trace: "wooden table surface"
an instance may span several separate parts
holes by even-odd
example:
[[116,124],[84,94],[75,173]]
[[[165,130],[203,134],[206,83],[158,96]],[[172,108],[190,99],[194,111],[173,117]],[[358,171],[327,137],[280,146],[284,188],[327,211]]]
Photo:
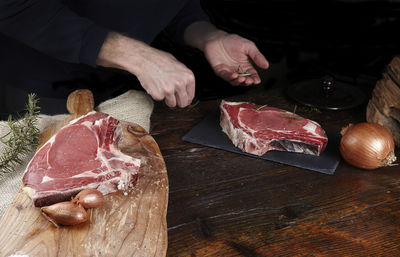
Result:
[[[182,141],[182,137],[211,111],[218,108],[220,100],[202,101],[193,108],[173,109],[158,105],[152,116],[152,134],[158,143],[164,156],[168,171],[170,190],[167,218],[168,230],[168,249],[167,256],[300,256],[400,256],[400,167],[396,166],[369,171],[354,168],[342,160],[333,176],[276,163]],[[339,132],[344,125],[365,121],[365,105],[346,111],[327,111],[307,113],[298,110],[297,113],[320,123],[326,131]],[[293,110],[295,103],[286,98],[283,88],[265,89],[258,87],[243,94],[228,98],[232,100],[247,101]],[[399,159],[399,149],[395,151]]]

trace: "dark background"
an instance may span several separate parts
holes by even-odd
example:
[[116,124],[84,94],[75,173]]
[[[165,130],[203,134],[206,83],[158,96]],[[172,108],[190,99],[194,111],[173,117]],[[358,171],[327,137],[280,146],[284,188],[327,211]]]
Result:
[[[314,77],[320,78],[328,74],[336,78],[361,88],[368,95],[392,57],[400,52],[399,32],[400,24],[400,1],[326,1],[262,0],[201,0],[203,8],[216,26],[231,33],[235,33],[254,41],[270,63],[270,69],[260,72],[262,83],[258,88],[267,90],[272,87],[287,87],[293,82]],[[192,69],[196,77],[196,99],[203,100],[221,98],[244,93],[254,87],[233,87],[215,75],[200,51],[182,45],[169,39],[166,34],[161,33],[152,45],[170,52],[178,59]],[[99,89],[103,89],[104,96],[113,97],[132,87],[137,89],[141,88],[134,76],[118,74],[104,78],[95,75],[89,80],[58,83],[66,88],[85,87],[97,91],[96,105],[103,100]],[[0,89],[0,119],[6,119],[9,113],[22,111],[26,100],[26,92],[19,91],[10,84]],[[42,113],[53,114],[66,112],[65,105],[65,97],[58,99],[41,97]],[[111,96],[108,92],[109,88],[118,88]],[[97,73],[103,75],[107,73],[101,70]]]
[[[241,35],[254,41],[260,50],[267,58],[271,65],[271,72],[262,72],[263,85],[266,89],[275,84],[279,83],[279,78],[283,77],[290,82],[315,77],[321,77],[328,74],[357,86],[362,86],[366,93],[370,92],[375,83],[381,76],[382,72],[393,56],[399,53],[400,45],[398,33],[400,26],[400,2],[394,1],[320,1],[266,0],[202,0],[202,6],[216,26],[227,31]],[[249,89],[243,88],[233,88],[225,82],[214,76],[200,52],[189,48],[182,48],[161,35],[154,44],[172,52],[195,72],[197,83],[197,98],[204,99],[228,96],[234,94],[239,94]]]

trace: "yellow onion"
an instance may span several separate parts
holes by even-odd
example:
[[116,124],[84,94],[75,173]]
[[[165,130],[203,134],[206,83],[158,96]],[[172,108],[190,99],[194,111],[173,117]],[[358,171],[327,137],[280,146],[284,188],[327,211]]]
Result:
[[92,208],[99,207],[103,202],[103,194],[99,191],[96,189],[89,188],[91,189],[85,189],[81,191],[73,198],[72,202],[80,205],[85,208]]
[[85,209],[81,206],[71,202],[60,202],[49,206],[41,207],[42,214],[45,218],[51,222],[58,228],[58,224],[67,225],[76,225],[85,222],[87,219],[87,213]]
[[356,167],[370,170],[386,166],[391,166],[396,159],[394,152],[394,141],[390,132],[384,127],[378,124],[369,122],[363,122],[355,125],[351,124],[347,127],[343,128],[341,132],[342,136],[339,147],[341,155],[347,162]]

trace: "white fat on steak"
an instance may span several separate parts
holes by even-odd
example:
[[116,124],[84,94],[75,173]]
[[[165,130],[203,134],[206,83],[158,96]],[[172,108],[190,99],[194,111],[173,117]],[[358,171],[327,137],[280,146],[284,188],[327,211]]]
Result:
[[290,112],[276,108],[258,105],[247,102],[229,102],[223,100],[220,105],[221,114],[220,123],[222,130],[230,139],[234,145],[245,152],[261,156],[267,152],[273,150],[285,151],[316,155],[318,155],[325,149],[328,139],[324,131],[319,124],[314,121],[306,119]]
[[68,199],[76,193],[86,188],[96,188],[104,194],[126,189],[135,185],[138,178],[138,173],[141,163],[140,159],[134,158],[121,152],[118,148],[118,143],[123,134],[119,121],[106,114],[97,112],[91,112],[86,115],[72,121],[65,126],[38,150],[28,165],[23,176],[24,189],[33,200],[36,206],[42,206]]

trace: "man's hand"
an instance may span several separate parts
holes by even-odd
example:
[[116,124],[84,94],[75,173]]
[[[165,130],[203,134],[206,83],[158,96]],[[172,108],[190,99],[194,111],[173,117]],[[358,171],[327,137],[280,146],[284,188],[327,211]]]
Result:
[[132,73],[136,75],[144,89],[152,96],[154,100],[165,100],[165,103],[170,107],[178,106],[182,108],[190,105],[194,97],[195,89],[195,78],[193,72],[190,70],[183,64],[175,59],[171,54],[150,47],[145,49],[141,52],[143,59],[140,65],[132,68]]
[[259,84],[261,80],[256,70],[251,63],[250,59],[261,68],[266,69],[270,66],[267,61],[257,48],[254,43],[235,34],[227,34],[216,37],[216,38],[205,43],[204,50],[205,56],[217,75],[234,85],[246,85]]
[[182,108],[187,106],[193,101],[195,90],[195,80],[193,72],[183,64],[177,60],[170,54],[151,47],[144,43],[121,35],[117,33],[110,33],[102,47],[98,57],[97,64],[101,66],[117,68],[123,69],[135,75],[138,79],[143,87],[154,99],[159,101],[164,100],[167,105],[171,107],[178,106]]
[[191,25],[186,29],[184,37],[186,43],[203,51],[205,56],[217,75],[234,85],[246,85],[259,84],[261,80],[256,70],[253,66],[250,60],[256,65],[263,69],[267,69],[269,67],[269,63],[257,48],[253,42],[234,34],[229,34],[214,27],[215,26],[208,22],[198,22]]

